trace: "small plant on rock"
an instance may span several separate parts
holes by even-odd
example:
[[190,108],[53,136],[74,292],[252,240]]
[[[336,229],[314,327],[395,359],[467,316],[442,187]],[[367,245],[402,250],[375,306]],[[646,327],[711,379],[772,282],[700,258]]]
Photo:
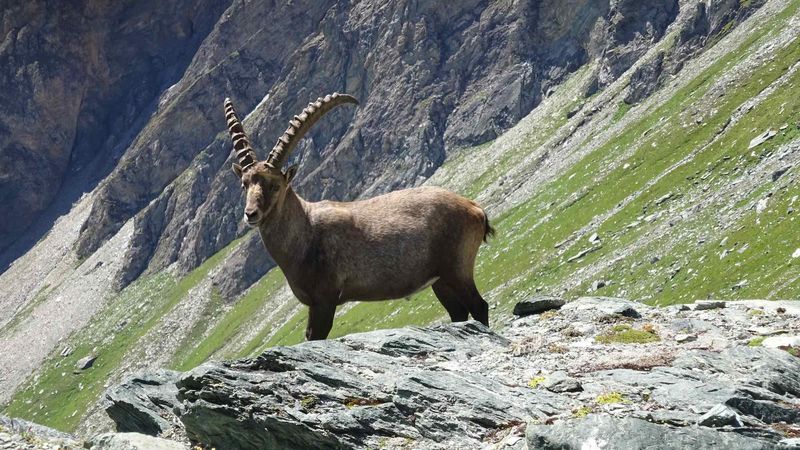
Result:
[[581,418],[586,417],[589,413],[593,412],[591,408],[587,406],[581,406],[573,411],[573,417],[577,418]]
[[528,383],[528,386],[532,388],[537,388],[539,384],[545,381],[545,377],[541,376],[540,376],[532,378]]
[[610,392],[600,395],[596,398],[596,402],[601,405],[606,404],[621,404],[630,403],[630,400],[626,399],[620,392]]
[[347,408],[351,409],[358,406],[373,406],[378,405],[384,403],[383,401],[377,399],[361,398],[347,398],[344,403]]
[[310,395],[305,397],[300,401],[301,405],[304,410],[309,410],[313,408],[319,401],[317,397],[313,395]]
[[550,310],[544,312],[539,315],[540,320],[548,320],[558,316],[559,313],[555,310]]
[[548,346],[548,351],[551,353],[558,353],[562,354],[568,352],[568,348],[564,345],[559,343],[553,343]]
[[756,347],[761,346],[766,337],[764,336],[758,336],[753,338],[748,342],[748,346],[752,347]]
[[620,343],[621,344],[644,343],[648,343],[660,341],[659,337],[650,326],[651,331],[644,329],[638,330],[627,324],[619,324],[614,326],[604,333],[599,335],[595,338],[596,342],[606,344]]

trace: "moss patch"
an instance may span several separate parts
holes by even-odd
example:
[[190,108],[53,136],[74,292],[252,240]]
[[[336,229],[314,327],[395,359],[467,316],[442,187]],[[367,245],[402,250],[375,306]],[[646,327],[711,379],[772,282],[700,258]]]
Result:
[[614,326],[602,334],[598,335],[595,339],[596,343],[611,344],[617,343],[621,344],[648,343],[660,341],[659,336],[654,331],[650,331],[643,329],[636,329],[628,324],[620,324]]
[[626,398],[619,392],[610,392],[599,395],[595,400],[599,405],[609,404],[621,404],[630,403],[631,401]]
[[533,378],[529,380],[528,385],[529,387],[533,388],[537,388],[541,383],[545,381],[546,377],[539,376]]
[[573,411],[573,417],[578,418],[583,418],[587,416],[588,414],[592,412],[592,408],[591,408],[587,406],[581,406]]

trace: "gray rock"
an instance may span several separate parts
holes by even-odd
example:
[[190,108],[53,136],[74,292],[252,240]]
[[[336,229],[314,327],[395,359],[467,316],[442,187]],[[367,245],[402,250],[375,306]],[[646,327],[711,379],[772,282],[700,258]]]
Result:
[[[509,344],[475,321],[423,329],[413,328],[358,334],[334,341],[310,342],[291,347],[268,350],[256,359],[227,363],[208,363],[188,373],[177,383],[185,411],[180,417],[190,438],[209,445],[243,448],[341,448],[366,445],[366,439],[374,434],[440,441],[462,434],[474,436],[511,424],[522,423],[531,415],[544,416],[557,414],[564,402],[549,392],[522,387],[510,387],[482,375],[455,370],[436,370],[424,361],[430,356],[459,362]],[[235,409],[229,406],[232,400],[238,405]]]
[[725,404],[734,408],[742,413],[745,418],[749,417],[753,417],[762,422],[771,424],[776,423],[800,423],[800,411],[792,404],[785,405],[779,402],[779,398],[774,397],[768,400],[757,399],[752,396],[738,396],[727,399]]
[[665,53],[660,51],[654,58],[637,68],[631,75],[629,85],[628,92],[624,99],[625,103],[630,104],[634,104],[639,102],[650,95],[658,88],[663,66]]
[[595,247],[591,247],[580,250],[579,252],[567,258],[566,262],[570,263],[576,261],[597,250],[601,247],[599,246],[593,246]]
[[697,340],[697,336],[692,334],[679,334],[675,336],[675,341],[679,343],[683,343],[696,341]]
[[[8,37],[3,53],[5,71],[0,79],[0,90],[8,95],[0,111],[0,160],[4,169],[3,193],[0,197],[0,209],[8,213],[0,225],[0,249],[5,248],[19,234],[29,230],[31,221],[54,200],[62,204],[55,211],[61,211],[82,193],[94,186],[87,178],[108,172],[112,166],[87,168],[93,158],[101,157],[116,160],[132,138],[146,123],[140,118],[186,68],[199,45],[213,28],[227,4],[202,0],[180,0],[166,4],[150,1],[138,4],[135,8],[122,8],[109,4],[87,8],[86,3],[50,5],[29,2],[24,8],[13,8],[14,16],[8,18],[6,25],[20,32]],[[36,176],[45,176],[63,189],[34,189]],[[103,95],[84,95],[88,88]],[[109,76],[100,74],[95,70],[102,66]],[[39,39],[45,39],[53,45],[39,45]],[[20,138],[30,132],[31,139]],[[56,116],[60,120],[46,120]]]
[[89,355],[80,359],[76,363],[76,369],[80,370],[84,370],[92,367],[93,364],[97,358],[97,355]]
[[160,370],[155,372],[142,374],[130,378],[122,383],[107,390],[105,394],[105,409],[110,418],[115,422],[117,431],[142,433],[155,436],[164,433],[172,428],[172,424],[164,417],[174,417],[174,410],[180,406],[177,396],[178,390],[174,383],[180,378],[181,373],[167,370]]
[[105,433],[93,437],[89,442],[91,450],[188,450],[189,446],[177,442],[138,433]]
[[541,384],[544,388],[552,392],[560,393],[569,392],[579,392],[583,390],[580,382],[576,379],[571,377],[565,372],[561,371],[557,371],[547,376]]
[[517,316],[524,316],[541,313],[547,311],[561,308],[566,302],[564,299],[556,297],[537,296],[531,298],[531,299],[519,302],[514,306],[513,314]]
[[694,309],[699,311],[715,309],[725,308],[727,302],[721,301],[709,301],[706,300],[702,301],[697,301],[694,305]]
[[796,335],[781,335],[777,336],[772,336],[767,338],[762,341],[761,345],[765,347],[772,348],[784,348],[793,347],[800,348],[800,336]]
[[579,315],[589,313],[591,317],[596,317],[604,315],[619,315],[627,317],[636,318],[641,316],[637,309],[649,308],[645,305],[618,298],[604,297],[581,297],[574,301],[567,303],[561,310],[574,312]]
[[592,291],[596,291],[606,286],[607,285],[606,281],[602,280],[597,280],[593,282],[591,287]]
[[749,450],[765,450],[774,448],[774,444],[732,433],[720,433],[708,428],[692,427],[676,427],[654,424],[640,419],[630,418],[615,418],[605,415],[590,414],[586,419],[575,419],[558,422],[553,425],[529,425],[526,432],[529,448],[540,450],[574,450],[594,448],[621,449],[670,449],[681,450],[689,448],[696,449],[719,449],[723,448]]
[[765,131],[761,134],[755,137],[751,140],[749,144],[748,149],[752,149],[760,145],[777,135],[777,131],[769,129]]
[[685,370],[702,370],[714,375],[713,379],[721,381],[730,388],[730,379],[736,379],[741,384],[754,386],[745,390],[752,392],[761,392],[753,395],[757,398],[761,396],[767,398],[772,393],[782,396],[788,395],[800,398],[800,359],[780,350],[760,347],[750,347],[742,346],[727,349],[721,352],[697,351],[681,354],[673,363],[673,367]]
[[[206,364],[188,373],[177,383],[185,410],[180,417],[190,438],[211,445],[226,445],[241,448],[336,448],[365,445],[365,440],[377,433],[384,436],[404,436],[413,439],[451,439],[461,433],[474,436],[508,424],[524,423],[525,417],[555,415],[564,404],[553,394],[524,387],[512,388],[484,376],[465,372],[436,370],[425,358],[457,362],[505,347],[509,343],[474,321],[425,329],[410,328],[352,335],[335,341],[311,342],[292,347],[269,350],[254,360],[220,364]],[[232,410],[228,405],[235,397],[238,407]],[[453,402],[464,407],[441,408]],[[568,408],[575,405],[572,400],[567,400]]]
[[726,426],[741,427],[742,425],[741,421],[737,412],[731,408],[723,404],[720,404],[715,406],[700,418],[697,423],[701,426],[712,427],[722,427]]
[[790,170],[792,166],[788,165],[780,168],[774,171],[771,175],[771,179],[774,183],[776,181],[789,170]]

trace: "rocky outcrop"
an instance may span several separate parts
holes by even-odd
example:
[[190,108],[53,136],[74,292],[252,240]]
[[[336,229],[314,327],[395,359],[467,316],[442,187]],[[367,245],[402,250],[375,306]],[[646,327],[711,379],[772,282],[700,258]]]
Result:
[[218,291],[223,299],[232,299],[263,276],[267,271],[276,265],[265,248],[259,233],[255,230],[244,237],[245,241],[241,249],[233,253],[221,270],[212,277],[212,284]]
[[174,384],[179,378],[180,372],[161,370],[156,372],[144,374],[133,378],[109,390],[106,395],[111,404],[106,408],[107,415],[116,423],[117,432],[138,432],[154,435],[166,434],[174,425],[164,418],[173,417],[172,410],[180,405],[177,399],[177,389]]
[[[159,415],[165,422],[179,423],[170,432],[184,433],[190,441],[216,447],[257,448],[478,448],[488,445],[506,449],[534,448],[556,449],[607,448],[800,448],[795,438],[800,436],[800,358],[789,351],[755,346],[753,338],[770,333],[800,333],[800,308],[781,309],[769,302],[734,303],[723,309],[679,308],[658,309],[618,299],[585,298],[567,304],[560,310],[518,318],[501,336],[474,322],[369,332],[332,340],[271,349],[254,359],[207,363],[187,373],[160,379],[131,380],[107,394],[107,410],[116,410],[122,398],[136,396],[136,415]],[[176,399],[151,401],[150,392],[175,392]],[[117,420],[118,425],[131,431],[152,432],[147,426],[136,430],[131,420]],[[680,338],[688,332],[694,339]]]
[[[721,0],[708,2],[699,2],[693,5],[684,5],[691,10],[682,21],[676,25],[676,36],[674,44],[668,46],[641,65],[631,74],[629,88],[624,100],[628,104],[639,103],[663,85],[669,76],[676,74],[688,59],[704,49],[710,41],[719,39],[763,5],[766,0],[743,1],[733,0]],[[643,36],[636,36],[629,45],[644,44]],[[648,14],[653,15],[657,11],[651,9]],[[600,79],[602,83],[604,71],[602,69]],[[672,11],[667,7],[664,12]],[[605,72],[614,73],[613,69]]]
[[[635,61],[645,54],[649,48],[662,37],[668,27],[678,15],[678,0],[661,1],[657,0],[648,1],[626,0],[612,1],[607,23],[599,30],[600,38],[596,40],[603,45],[597,79],[598,87],[606,87],[633,65]],[[647,24],[643,28],[640,24]]]

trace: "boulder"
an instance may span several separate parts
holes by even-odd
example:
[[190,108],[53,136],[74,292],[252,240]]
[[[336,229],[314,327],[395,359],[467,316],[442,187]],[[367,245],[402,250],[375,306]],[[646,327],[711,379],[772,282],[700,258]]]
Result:
[[562,393],[567,392],[578,392],[583,390],[580,382],[576,379],[571,377],[565,372],[561,371],[557,371],[548,376],[541,384],[544,388],[552,392]]
[[727,405],[721,404],[715,406],[700,418],[697,423],[701,426],[712,427],[721,427],[728,426],[741,427],[742,425],[738,413]]
[[694,309],[699,311],[706,310],[725,308],[726,304],[724,301],[696,301],[694,307]]
[[89,355],[80,359],[76,363],[76,369],[80,370],[84,370],[92,367],[93,364],[98,357],[95,355]]
[[566,301],[564,299],[556,297],[540,296],[536,296],[529,299],[517,303],[514,307],[513,314],[517,316],[526,316],[534,314],[539,314],[546,311],[558,309],[565,305]]
[[645,309],[650,308],[643,304],[623,299],[607,297],[581,297],[574,301],[567,303],[562,309],[566,311],[573,311],[577,314],[582,314],[587,313],[594,318],[611,315],[618,315],[633,318],[642,317],[637,309]]
[[115,422],[117,431],[142,433],[155,436],[163,433],[172,428],[172,422],[166,418],[174,418],[173,410],[181,405],[177,398],[178,390],[174,383],[182,376],[180,372],[165,370],[160,370],[131,377],[122,383],[107,390],[105,394],[105,409],[110,418]]

